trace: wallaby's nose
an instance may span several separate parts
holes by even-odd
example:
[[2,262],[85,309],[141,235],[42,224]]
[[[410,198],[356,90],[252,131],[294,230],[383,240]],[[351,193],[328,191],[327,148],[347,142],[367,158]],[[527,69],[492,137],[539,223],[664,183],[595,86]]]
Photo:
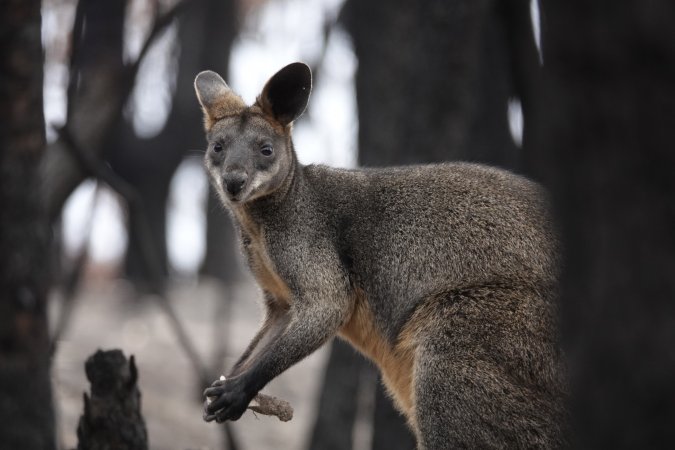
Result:
[[241,192],[246,182],[248,177],[245,172],[234,172],[226,174],[223,178],[223,183],[227,191],[231,196],[235,196]]

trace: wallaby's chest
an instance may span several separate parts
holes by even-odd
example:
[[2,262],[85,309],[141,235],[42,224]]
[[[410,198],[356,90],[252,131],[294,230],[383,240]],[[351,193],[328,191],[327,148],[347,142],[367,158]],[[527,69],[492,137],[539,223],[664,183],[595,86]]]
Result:
[[269,247],[267,243],[264,229],[244,216],[239,218],[240,237],[244,253],[247,259],[247,262],[256,280],[265,293],[271,295],[282,307],[289,307],[291,302],[291,293],[289,287],[279,274],[274,261],[270,254]]

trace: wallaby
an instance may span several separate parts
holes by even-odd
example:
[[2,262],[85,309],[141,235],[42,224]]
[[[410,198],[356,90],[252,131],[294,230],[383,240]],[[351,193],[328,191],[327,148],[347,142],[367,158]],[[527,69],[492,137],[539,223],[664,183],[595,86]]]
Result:
[[338,334],[375,362],[394,401],[416,435],[419,449],[534,447],[555,448],[563,445],[563,391],[556,323],[557,241],[543,190],[533,182],[509,172],[475,164],[455,163],[390,168],[346,170],[298,163],[291,136],[292,124],[305,110],[311,90],[311,71],[304,63],[293,63],[280,70],[268,81],[252,106],[247,106],[215,72],[205,71],[196,76],[195,87],[203,111],[208,145],[204,162],[212,185],[233,217],[247,261],[264,294],[266,315],[262,326],[227,378],[206,389],[205,421],[237,420],[254,396],[270,381]]

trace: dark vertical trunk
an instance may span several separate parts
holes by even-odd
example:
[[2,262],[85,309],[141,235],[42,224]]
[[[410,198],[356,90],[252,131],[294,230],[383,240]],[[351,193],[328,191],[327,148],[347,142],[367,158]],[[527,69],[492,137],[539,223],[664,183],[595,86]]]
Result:
[[128,361],[121,350],[98,351],[88,358],[85,364],[85,371],[91,387],[89,396],[85,391],[83,413],[80,417],[77,428],[78,450],[148,450],[147,430],[141,411],[141,393],[138,387],[138,372],[133,354]]
[[[193,91],[193,79],[198,72],[207,68],[227,73],[230,48],[235,35],[235,6],[233,1],[207,0],[197,0],[183,12],[178,21],[177,47],[179,52],[176,85],[170,112],[163,130],[155,137],[145,139],[136,136],[129,122],[121,118],[115,136],[107,148],[107,158],[118,173],[136,188],[146,208],[146,213],[153,226],[153,245],[157,250],[164,273],[168,273],[166,229],[167,196],[173,175],[189,149],[203,148],[204,139],[201,130],[193,125],[201,122],[201,113]],[[129,231],[130,237],[126,260],[126,275],[141,287],[145,286],[153,290],[161,289],[162,280],[151,280],[142,260],[138,245],[137,230],[132,227]],[[233,246],[229,241],[221,245],[227,249]]]
[[517,165],[517,153],[509,132],[506,111],[508,97],[514,94],[504,16],[490,0],[477,1],[387,2],[368,0],[348,3],[345,15],[359,61],[356,83],[359,115],[359,162],[364,165],[384,165],[457,160],[472,160],[512,166]]
[[45,213],[40,202],[37,168],[44,151],[44,125],[42,95],[41,1],[12,0],[3,2],[0,8],[0,255],[2,259],[0,266],[0,449],[49,449],[55,447],[54,424],[51,394],[48,331],[46,313],[47,294],[49,283],[48,262],[49,230]]
[[375,395],[375,404],[373,422],[373,434],[372,449],[377,450],[395,449],[408,450],[416,449],[414,437],[406,425],[403,417],[398,410],[396,410],[390,398],[385,392],[382,386],[382,380],[378,376],[378,383]]
[[236,253],[235,236],[235,231],[231,220],[227,212],[223,209],[222,204],[209,185],[209,196],[207,206],[207,234],[206,239],[207,245],[205,257],[200,271],[202,275],[213,277],[225,283],[231,283],[237,280],[241,274],[241,270],[239,260]]
[[[222,207],[209,186],[209,194],[207,216],[207,225],[206,254],[201,270],[203,274],[213,276],[226,283],[230,283],[238,278],[240,269],[236,255],[234,228],[228,214]],[[229,73],[229,62],[231,46],[238,31],[236,19],[238,13],[235,1],[212,0],[213,5],[209,8],[206,39],[203,56],[199,70],[211,69],[225,76]],[[195,148],[204,148],[205,142],[201,132]],[[194,105],[194,94],[190,91],[188,100]],[[198,112],[199,118],[201,121],[201,112]]]
[[319,400],[319,408],[310,443],[310,450],[340,450],[352,448],[353,428],[357,417],[359,386],[362,371],[368,370],[370,364],[362,357],[357,354],[355,349],[346,342],[336,339],[332,344],[324,378],[322,391]]
[[[143,234],[138,228],[132,225],[139,222],[133,210],[129,210],[128,227],[128,245],[125,257],[125,275],[136,287],[139,292],[146,293],[159,293],[163,292],[166,277],[169,273],[168,264],[168,250],[166,241],[167,219],[167,199],[171,181],[170,174],[160,173],[153,176],[144,176],[139,174],[141,179],[134,179],[131,183],[135,188],[143,202],[143,214],[148,220],[152,234]],[[152,246],[157,257],[161,278],[157,277],[158,273],[147,265],[142,249],[143,244],[139,240],[146,237],[153,239]]]
[[552,191],[566,249],[562,291],[563,335],[573,370],[572,410],[577,433],[576,448],[665,448],[675,443],[675,350],[675,151],[675,27],[675,3],[668,0],[645,2],[542,1],[546,24],[544,40],[545,95],[538,106],[541,119],[537,132],[538,151],[533,166],[538,168]]
[[[507,112],[508,98],[518,95],[514,78],[523,75],[514,66],[519,57],[537,56],[514,51],[514,18],[529,17],[529,5],[526,1],[497,2],[488,0],[412,2],[408,1],[354,0],[346,4],[344,14],[346,24],[353,38],[355,50],[359,63],[356,79],[359,121],[359,163],[366,166],[396,165],[458,160],[483,162],[520,170],[522,157],[510,134]],[[374,449],[409,449],[414,447],[414,441],[403,420],[381,389],[376,396],[373,442]],[[325,407],[330,419],[319,417],[317,428],[324,420],[347,425],[353,422],[353,418],[338,418],[338,410]],[[322,399],[339,397],[342,403],[356,400],[346,395],[324,393]],[[358,371],[361,366],[354,356],[341,364]],[[534,49],[530,23],[522,43]],[[330,385],[327,379],[324,390],[339,389]],[[338,363],[331,360],[329,368]]]

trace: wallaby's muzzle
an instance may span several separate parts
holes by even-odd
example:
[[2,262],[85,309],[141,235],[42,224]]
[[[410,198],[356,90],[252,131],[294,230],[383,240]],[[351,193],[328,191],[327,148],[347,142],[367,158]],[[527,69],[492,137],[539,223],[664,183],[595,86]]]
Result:
[[248,175],[243,171],[235,171],[226,173],[223,177],[223,186],[228,196],[232,200],[238,200],[237,197],[244,189],[246,185],[248,179]]

